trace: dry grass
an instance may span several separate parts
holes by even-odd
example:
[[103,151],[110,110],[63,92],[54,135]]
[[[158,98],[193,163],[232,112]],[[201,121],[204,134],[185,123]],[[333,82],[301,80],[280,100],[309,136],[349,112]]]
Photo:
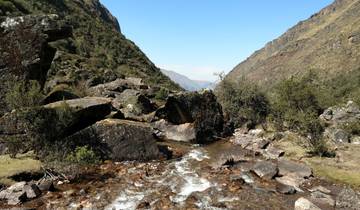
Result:
[[11,158],[7,155],[0,156],[0,183],[7,184],[11,184],[12,182],[9,178],[9,177],[25,172],[36,172],[41,170],[41,162],[37,160],[34,160],[32,155],[31,154],[27,154],[25,155],[19,156],[16,158]]
[[360,160],[360,145],[345,145],[340,147],[336,152],[337,157],[333,158],[310,157],[307,155],[307,151],[304,145],[304,141],[299,137],[294,134],[289,134],[284,138],[274,144],[285,151],[285,156],[290,159],[294,159],[298,160],[300,159],[308,164],[314,170],[315,176],[324,178],[337,183],[345,184],[350,185],[354,187],[360,187],[360,162],[357,160]]

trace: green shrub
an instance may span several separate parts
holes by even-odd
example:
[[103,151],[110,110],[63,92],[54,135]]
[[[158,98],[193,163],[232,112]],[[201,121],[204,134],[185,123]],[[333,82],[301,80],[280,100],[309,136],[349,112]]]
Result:
[[227,114],[234,123],[236,127],[240,127],[247,123],[252,127],[257,124],[264,122],[269,112],[269,102],[265,94],[255,85],[249,83],[243,79],[237,83],[231,82],[223,79],[215,93],[217,96],[220,103],[222,104],[224,112]]
[[313,154],[322,156],[329,155],[330,153],[323,137],[324,128],[319,119],[319,115],[323,112],[324,108],[320,100],[329,99],[329,97],[319,82],[316,76],[310,72],[309,74],[301,78],[295,78],[293,77],[280,83],[276,88],[272,96],[272,109],[271,114],[274,121],[278,128],[282,129],[285,128],[293,130],[306,137],[309,141],[311,147],[309,151]]
[[30,81],[26,82],[24,82],[26,81],[20,82],[10,83],[8,84],[9,90],[6,94],[5,96],[5,100],[9,108],[13,109],[17,109],[25,107],[32,107],[40,105],[41,102],[44,97],[44,96],[41,91],[41,87],[37,81]]
[[83,146],[81,147],[77,147],[74,152],[67,156],[69,157],[65,158],[67,159],[67,161],[80,164],[95,164],[99,162],[100,160],[100,158],[96,155],[94,151],[87,146]]
[[165,88],[160,88],[160,90],[156,92],[155,97],[155,99],[160,100],[166,100],[169,95],[169,90]]

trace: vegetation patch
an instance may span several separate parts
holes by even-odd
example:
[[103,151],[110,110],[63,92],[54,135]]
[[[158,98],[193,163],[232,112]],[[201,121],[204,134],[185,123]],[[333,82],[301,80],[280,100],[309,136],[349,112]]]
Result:
[[34,160],[35,156],[30,153],[22,155],[18,155],[16,158],[12,158],[8,155],[6,155],[0,156],[0,184],[4,184],[7,185],[12,183],[14,181],[10,179],[10,177],[23,173],[35,173],[41,171],[41,162],[38,160]]

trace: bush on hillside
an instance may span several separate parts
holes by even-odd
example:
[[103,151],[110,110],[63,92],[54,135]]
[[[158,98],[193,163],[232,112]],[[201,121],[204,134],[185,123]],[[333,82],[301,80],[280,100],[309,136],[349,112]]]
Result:
[[297,78],[293,77],[282,82],[275,88],[275,91],[272,97],[272,111],[271,115],[277,127],[281,129],[284,128],[291,129],[308,138],[311,146],[311,153],[322,156],[329,154],[327,147],[322,135],[324,130],[324,128],[319,119],[319,115],[323,112],[324,108],[320,101],[329,97],[324,93],[322,87],[316,82],[318,81],[314,75],[311,72],[303,78]]
[[9,108],[13,109],[17,109],[27,107],[34,107],[40,105],[41,102],[44,97],[44,96],[41,91],[41,87],[37,81],[24,81],[20,82],[9,82],[7,86],[9,87],[9,91],[7,92],[5,96],[5,100]]
[[224,112],[227,114],[234,123],[236,127],[240,127],[246,124],[250,127],[253,127],[258,124],[264,122],[269,112],[269,102],[267,98],[264,93],[260,91],[258,87],[242,79],[237,83],[231,82],[223,79],[216,91],[216,94],[220,103],[222,104]]

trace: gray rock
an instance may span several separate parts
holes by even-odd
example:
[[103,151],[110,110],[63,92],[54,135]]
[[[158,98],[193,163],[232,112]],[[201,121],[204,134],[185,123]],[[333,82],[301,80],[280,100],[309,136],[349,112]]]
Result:
[[46,192],[50,191],[51,192],[55,190],[55,188],[52,180],[42,180],[42,182],[41,180],[39,184],[38,182],[38,187],[42,192]]
[[18,192],[13,192],[8,194],[6,198],[7,200],[8,205],[16,205],[20,204],[26,200],[27,198],[26,193],[25,191],[22,191]]
[[316,191],[311,193],[311,198],[315,201],[322,204],[326,204],[331,206],[335,206],[335,202],[333,198],[331,196],[319,191]]
[[305,180],[303,178],[294,176],[284,176],[280,177],[276,177],[276,181],[281,184],[293,187],[293,188],[297,190],[295,191],[302,192],[304,191],[299,187],[304,183]]
[[121,110],[125,117],[125,119],[131,119],[136,120],[137,117],[148,114],[154,111],[155,111],[156,107],[155,106],[147,97],[140,93],[140,91],[131,89],[127,89],[120,94],[116,96],[117,97],[113,100],[112,104],[116,109]]
[[147,160],[159,158],[159,151],[155,137],[154,139],[152,129],[148,124],[144,123],[130,121],[115,119],[107,119],[98,122],[91,126],[80,131],[64,140],[69,143],[68,147],[72,148],[78,145],[88,145],[95,151],[96,151],[106,158],[116,161],[131,160]]
[[336,199],[336,207],[334,207],[338,210],[356,210],[360,209],[360,195],[350,188],[344,188],[338,195]]
[[164,119],[169,122],[173,124],[178,125],[188,123],[194,123],[194,127],[196,132],[196,143],[208,143],[212,142],[222,136],[224,129],[224,119],[222,110],[221,106],[217,101],[216,97],[213,92],[209,91],[204,91],[203,93],[189,92],[179,93],[175,95],[169,96],[165,105],[165,106],[157,110],[156,117],[160,119]]
[[191,123],[187,123],[179,125],[173,125],[169,123],[162,119],[162,120],[153,123],[152,125],[155,130],[156,130],[160,132],[156,132],[158,137],[162,139],[186,142],[191,142],[195,140],[196,139],[196,135],[194,125]]
[[302,197],[300,198],[295,202],[295,206],[294,210],[322,210],[314,204],[308,200]]
[[285,153],[284,151],[275,147],[271,145],[267,147],[263,154],[266,158],[273,159],[278,159],[278,158],[283,156]]
[[314,187],[308,190],[311,192],[317,192],[315,191],[321,192],[326,194],[330,194],[332,192],[330,190],[322,186],[316,186],[318,187]]
[[270,161],[261,161],[257,163],[256,163],[253,168],[252,171],[261,178],[270,179],[274,178],[278,173],[278,168],[276,164]]
[[24,190],[26,193],[27,198],[32,199],[36,198],[41,195],[41,191],[40,190],[36,184],[31,184],[29,185],[25,185]]
[[295,187],[287,185],[281,183],[277,183],[276,188],[277,192],[284,194],[294,194],[298,191],[295,188]]
[[309,166],[308,166],[302,163],[286,160],[280,160],[278,161],[279,175],[282,176],[286,176],[290,175],[297,176],[303,178],[308,178],[313,175],[312,170]]
[[26,182],[24,181],[22,182],[18,182],[10,186],[7,190],[7,191],[14,192],[18,192],[23,191],[26,184]]

